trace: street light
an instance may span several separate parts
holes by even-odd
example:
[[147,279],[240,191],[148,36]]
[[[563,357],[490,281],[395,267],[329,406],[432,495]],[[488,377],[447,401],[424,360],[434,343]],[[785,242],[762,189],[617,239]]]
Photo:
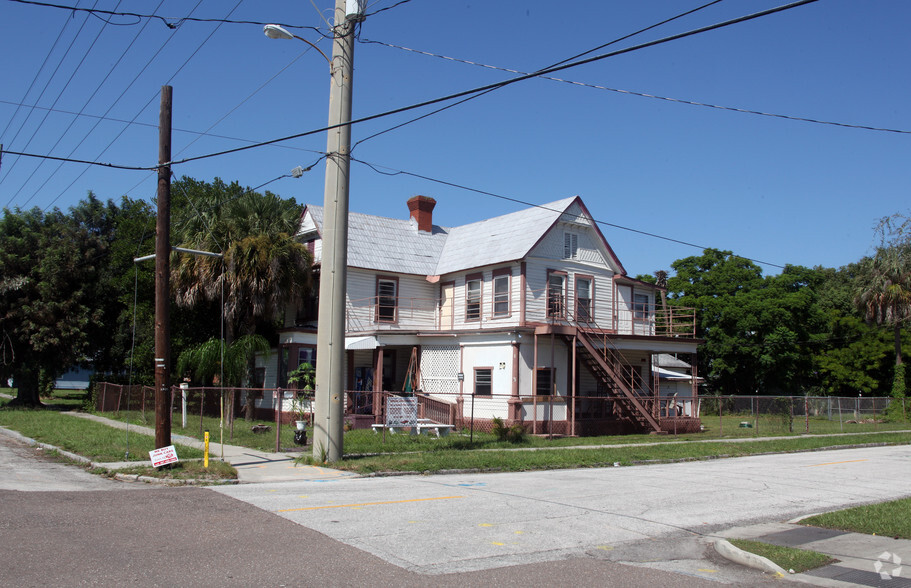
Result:
[[309,45],[320,53],[331,66],[331,61],[328,56],[314,44],[300,36],[294,35],[279,25],[271,24],[266,24],[264,27],[264,34],[271,39],[297,39]]
[[[340,460],[343,455],[344,379],[348,222],[351,105],[355,25],[364,20],[365,0],[336,0],[333,48],[330,64],[331,82],[328,127],[321,269],[319,296],[313,454],[316,459],[332,462]],[[265,25],[264,32],[269,38],[298,39],[313,47],[312,43],[291,33],[277,25]]]

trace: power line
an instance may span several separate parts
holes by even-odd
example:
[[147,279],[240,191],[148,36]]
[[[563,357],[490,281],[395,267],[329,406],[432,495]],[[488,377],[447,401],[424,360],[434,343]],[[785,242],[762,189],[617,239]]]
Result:
[[[169,35],[132,79],[113,102],[112,101],[102,116],[105,116],[112,111],[120,101],[139,79],[146,70],[170,42],[174,39],[174,35]],[[149,105],[157,98],[157,93],[140,109],[129,123],[123,127],[115,137],[95,158],[96,162],[124,132],[130,123],[134,122]],[[78,175],[73,180],[58,196],[53,199],[46,209],[51,206],[84,175],[89,168],[87,167]],[[78,144],[77,148],[85,141],[98,125],[97,122]],[[188,15],[192,15],[197,10],[203,1],[199,0],[189,12]],[[71,157],[75,151],[75,147],[67,156]],[[36,196],[37,192],[32,197]]]
[[[168,85],[196,55],[202,48],[215,34],[220,28],[222,23],[219,23],[205,38],[174,72],[164,84]],[[85,168],[69,185],[54,198],[48,206],[49,208],[86,173],[89,168]],[[128,127],[126,125],[108,144],[99,156],[103,155],[122,135]],[[137,113],[133,118],[133,120],[139,117],[144,110],[153,103],[157,96],[153,95],[150,99]],[[227,16],[233,14],[239,7],[243,0],[238,0],[234,7],[228,12]],[[196,10],[203,1],[200,0],[193,9],[190,14]],[[174,37],[170,36],[168,40]]]
[[368,17],[373,16],[382,12],[394,9],[401,5],[406,4],[412,0],[401,0],[390,6],[379,9],[371,13],[365,14],[365,18]]
[[[168,165],[176,165],[234,153],[328,131],[343,126],[357,124],[471,95],[560,71],[677,40],[799,7],[820,0],[798,0],[798,1],[740,17],[647,42],[588,58],[545,69],[535,73],[519,75],[511,79],[466,90],[376,114],[363,117],[341,124],[328,126],[235,148],[168,162]],[[144,167],[121,166],[122,169],[154,170],[160,166]],[[26,154],[33,157],[49,157],[32,154]]]
[[[79,37],[89,18],[86,17],[67,47],[62,57],[46,82],[35,102],[40,102],[51,82],[54,78]],[[11,140],[10,144],[14,143],[27,123],[33,111],[30,111]],[[18,161],[17,159],[7,170],[6,175],[0,179],[0,184],[8,177]],[[33,134],[23,149],[27,149],[35,134]],[[61,95],[58,95],[52,106],[55,106]],[[39,124],[38,129],[47,117],[47,113]],[[97,0],[94,4],[97,5]]]
[[[903,134],[911,134],[911,130],[907,130],[884,127],[879,127],[789,115],[707,103],[616,88],[541,75],[542,79],[583,87],[648,98],[683,104],[754,115],[825,125],[854,129]],[[521,71],[428,52],[384,42],[364,39],[360,42],[367,44],[376,44],[441,59],[519,75],[532,75]]]
[[[382,171],[379,167],[384,167],[351,157],[351,160],[363,164],[379,174],[390,176],[403,175],[491,197],[523,205],[553,212],[564,212],[560,210],[553,209],[534,203],[492,192],[471,187],[456,183],[402,170],[394,170],[390,167],[388,172]],[[710,248],[708,247],[650,232],[592,218],[597,224],[646,236],[702,250]],[[783,269],[785,266],[752,258],[742,257],[755,263]]]
[[[209,130],[214,128],[249,100],[310,51],[312,47],[307,48],[269,78],[258,87],[245,98],[214,122],[207,128],[205,133],[200,133],[198,137],[180,149],[177,154],[178,156],[190,147],[202,136],[206,136]],[[151,174],[131,187],[126,193],[128,194],[155,175]],[[308,150],[301,148],[283,145],[277,145],[275,146],[322,154],[322,151]],[[252,144],[257,142],[250,140],[241,140]]]
[[3,150],[0,155],[5,154],[34,158],[43,159],[73,163],[78,163],[93,166],[101,166],[116,169],[144,171],[157,170],[160,166],[157,165],[152,167],[132,166],[94,161],[63,157],[6,150]]
[[[27,0],[8,0],[17,3],[44,7],[55,8],[73,12],[85,12],[95,16],[102,14],[110,16],[124,16],[140,19],[158,20],[168,28],[174,30],[180,27],[186,22],[254,25],[263,26],[267,24],[278,24],[284,28],[305,29],[311,30],[325,36],[325,34],[316,27],[283,23],[272,21],[266,22],[210,18],[186,17],[168,17],[152,14],[147,14],[131,12],[122,12],[72,6]],[[135,23],[124,23],[129,25],[138,24],[139,20]]]
[[[80,115],[107,81],[129,51],[134,45],[146,27],[148,20],[136,34],[115,62],[109,69],[106,75],[97,85],[92,93],[85,101],[79,112]],[[23,207],[42,190],[62,166],[64,162],[60,162],[55,170],[46,176],[44,181],[22,205]],[[53,152],[76,122],[77,118],[73,118],[60,135],[49,151]],[[17,197],[42,166],[43,160],[33,171],[13,195],[10,202]],[[67,156],[72,156],[76,151],[102,121],[96,120],[94,125],[70,152]],[[156,10],[163,4],[163,0],[156,6]],[[105,30],[103,26],[98,36]]]
[[[51,56],[56,48],[58,43],[61,42],[63,34],[70,22],[70,19],[65,19],[62,27],[55,37],[54,42],[34,76],[28,88],[23,95],[22,101],[24,102],[28,95],[31,91],[48,62]],[[18,104],[16,109],[4,128],[0,133],[0,140],[2,140],[13,121],[18,114],[23,104]]]
[[[60,109],[53,109],[36,105],[10,101],[0,99],[0,104],[5,104],[13,106],[20,106],[32,108],[39,110],[48,110],[55,113],[64,114],[78,117],[95,119],[103,121],[121,123],[129,125],[151,128],[158,128],[157,124],[110,117],[81,112],[77,112]],[[172,131],[214,138],[230,140],[248,143],[254,143],[258,142],[257,140],[217,134],[201,131],[173,127]],[[321,154],[321,151],[288,145],[275,145],[278,147],[300,151]]]
[[[546,67],[554,67],[623,41],[655,28],[696,12],[723,1],[724,0],[711,0],[710,2],[663,20],[657,23],[633,32],[563,60]],[[376,133],[358,141],[351,147],[352,152],[359,145],[364,142],[386,133],[400,128],[474,99],[479,98],[500,88],[495,88],[490,90],[477,94],[410,120]],[[363,43],[376,43],[365,39]],[[522,74],[526,72],[512,71],[512,72]],[[385,43],[378,44],[387,45]]]
[[820,0],[799,0],[788,4],[707,26],[588,58],[522,75],[500,82],[490,84],[432,99],[380,113],[363,117],[341,124],[329,126],[266,141],[256,144],[188,158],[171,162],[174,165],[225,155],[323,132],[344,126],[357,124],[464,97],[550,74],[556,72],[596,62],[605,59],[666,43],[788,10],[819,1]]

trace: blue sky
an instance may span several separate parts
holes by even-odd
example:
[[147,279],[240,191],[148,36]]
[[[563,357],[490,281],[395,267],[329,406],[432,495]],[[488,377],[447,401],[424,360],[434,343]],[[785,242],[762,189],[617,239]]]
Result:
[[[762,262],[768,274],[785,264],[839,267],[870,253],[876,220],[909,209],[911,135],[808,123],[665,101],[602,89],[611,88],[723,106],[835,122],[911,131],[911,77],[909,73],[911,4],[904,0],[822,0],[781,13],[566,70],[554,75],[589,87],[538,79],[521,82],[358,144],[352,155],[384,171],[403,171],[537,205],[580,194],[613,248],[630,274],[651,273],[701,249],[618,228],[623,227],[701,246],[722,248]],[[156,20],[114,17],[109,24],[85,14],[0,0],[0,142],[9,150],[137,166],[156,165],[159,92],[164,83],[174,86],[173,159],[191,157],[324,127],[328,116],[328,64],[299,40],[267,40],[260,25],[186,22],[172,30]],[[534,71],[701,5],[704,1],[639,0],[635,2],[464,2],[370,0],[365,21],[355,50],[354,117],[358,118],[513,77],[505,72],[407,51],[391,45],[519,71]],[[4,155],[0,170],[0,206],[69,208],[91,190],[103,198],[154,198],[154,174]],[[418,193],[436,198],[435,224],[455,226],[518,210],[522,204],[414,176],[381,174],[362,164],[352,162],[350,210],[406,219],[405,200]],[[169,16],[276,22],[319,28],[294,30],[330,54],[327,27],[333,1],[289,1],[152,2],[97,0],[95,8]],[[219,177],[253,187],[316,161],[325,149],[325,132],[288,142],[175,166],[174,173],[207,180]],[[766,0],[727,0],[596,53],[602,53],[785,4]],[[276,180],[266,188],[300,202],[323,203],[324,162],[300,178]],[[429,111],[423,109],[354,126],[354,143]]]

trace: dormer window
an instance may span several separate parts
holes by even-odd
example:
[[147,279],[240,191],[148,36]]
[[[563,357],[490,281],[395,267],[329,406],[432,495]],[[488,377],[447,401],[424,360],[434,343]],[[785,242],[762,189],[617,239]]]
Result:
[[564,232],[564,246],[563,259],[574,259],[577,257],[578,247],[578,233]]

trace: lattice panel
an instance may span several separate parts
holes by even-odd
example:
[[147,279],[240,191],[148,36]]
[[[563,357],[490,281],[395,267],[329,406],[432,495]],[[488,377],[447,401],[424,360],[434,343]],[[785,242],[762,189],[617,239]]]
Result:
[[421,385],[425,393],[451,397],[458,393],[458,382],[457,375],[459,371],[460,359],[460,350],[458,346],[446,345],[424,345],[421,351]]

